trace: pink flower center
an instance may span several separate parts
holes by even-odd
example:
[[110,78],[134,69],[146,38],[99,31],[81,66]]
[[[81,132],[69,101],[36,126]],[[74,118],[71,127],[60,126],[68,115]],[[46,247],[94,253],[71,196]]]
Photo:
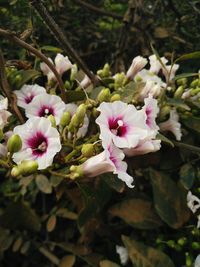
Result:
[[44,134],[40,132],[36,132],[34,136],[32,136],[29,140],[28,138],[27,143],[28,147],[32,149],[32,154],[38,157],[44,155],[42,154],[46,153],[48,145],[48,141]]
[[114,135],[121,137],[125,136],[125,133],[126,135],[128,129],[127,125],[125,125],[121,117],[115,118],[111,117],[113,118],[109,118],[108,122],[109,128]]
[[151,117],[152,109],[149,107],[147,107],[145,111],[146,113],[147,118],[146,119],[146,123],[150,128],[151,126]]
[[55,113],[53,107],[47,106],[48,105],[43,105],[40,109],[38,113],[38,116],[41,117],[48,117],[49,115],[53,115],[53,117]]
[[34,97],[34,95],[32,94],[28,95],[25,97],[25,99],[26,104],[29,104],[31,101],[32,103],[32,101]]

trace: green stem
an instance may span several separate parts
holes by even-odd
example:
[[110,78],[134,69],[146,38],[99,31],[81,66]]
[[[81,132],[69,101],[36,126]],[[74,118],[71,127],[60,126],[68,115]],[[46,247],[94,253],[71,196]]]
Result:
[[195,146],[187,144],[180,142],[172,141],[173,144],[177,147],[189,150],[194,153],[200,153],[200,147]]

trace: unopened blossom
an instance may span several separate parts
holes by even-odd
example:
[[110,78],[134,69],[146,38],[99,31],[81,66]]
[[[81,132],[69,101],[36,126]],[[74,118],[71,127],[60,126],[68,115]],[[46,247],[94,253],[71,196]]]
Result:
[[80,83],[80,87],[82,88],[86,88],[91,84],[91,80],[86,74],[83,79]]
[[37,161],[38,165],[38,169],[44,169],[51,165],[54,157],[61,149],[60,137],[58,132],[55,128],[51,126],[51,122],[45,118],[38,118],[34,117],[36,118],[31,118],[27,120],[25,124],[21,125],[15,127],[13,133],[20,136],[23,143],[20,151],[13,154],[13,161],[18,164],[25,160],[33,160]]
[[[59,73],[62,77],[63,73],[72,68],[72,64],[67,56],[63,56],[62,54],[58,53],[55,58],[55,67],[58,73]],[[46,63],[42,62],[40,65],[40,67],[44,75],[46,75],[48,79],[48,81],[55,80],[56,80],[56,78],[54,74],[51,70],[47,65]],[[51,63],[54,64],[51,58],[48,58]]]
[[53,115],[55,119],[56,123],[56,125],[58,125],[65,109],[65,104],[61,99],[60,97],[55,95],[46,94],[44,95],[39,95],[35,97],[34,98],[30,104],[26,107],[25,111],[26,115],[28,118],[37,117],[48,117],[49,115]]
[[175,65],[170,66],[172,65],[166,65],[165,68],[162,69],[163,74],[164,74],[166,82],[167,81],[171,81],[175,76],[176,72],[179,68],[179,65],[177,64],[173,64]]
[[128,261],[129,257],[128,255],[128,251],[125,247],[116,245],[116,250],[117,254],[119,254],[121,264],[124,265],[126,265]]
[[96,121],[100,128],[100,137],[102,141],[108,144],[112,141],[117,147],[122,148],[131,148],[137,146],[140,140],[145,138],[148,134],[148,130],[146,127],[146,116],[145,112],[138,111],[133,105],[129,105],[121,101],[116,101],[112,103],[106,103],[102,102],[97,110],[101,112],[99,116]]
[[132,79],[134,78],[136,74],[144,68],[148,62],[147,59],[144,58],[140,56],[138,56],[134,58],[131,65],[126,74],[127,78]]
[[17,105],[23,108],[26,108],[28,104],[30,104],[36,95],[46,94],[46,91],[44,87],[37,85],[39,84],[29,85],[25,84],[25,86],[24,84],[20,90],[15,90],[14,93],[16,94],[17,98]]
[[200,267],[200,253],[196,258],[194,263],[194,267]]
[[[79,128],[77,134],[76,132],[76,137],[79,138],[81,138],[85,136],[87,132],[89,123],[89,120],[87,115],[86,114],[83,121],[83,125]],[[71,117],[75,114],[78,107],[76,104],[72,103],[68,104],[65,105],[65,110],[63,111],[68,112],[69,112],[71,116]],[[71,139],[71,133],[68,133],[68,138]]]
[[[153,55],[149,56],[149,58],[150,67],[149,71],[155,74],[158,74],[159,72],[163,67],[162,65],[156,56],[157,55]],[[162,62],[164,66],[165,66],[168,61],[165,57],[161,57],[160,59]]]
[[0,95],[0,129],[3,129],[6,124],[7,124],[8,120],[8,119],[11,115],[11,114],[8,110],[7,112],[8,104],[8,99],[3,97],[3,96]]
[[162,132],[169,131],[173,133],[176,138],[176,140],[180,141],[182,136],[181,129],[181,124],[179,122],[179,116],[177,112],[176,113],[176,109],[172,109],[170,112],[170,116],[168,120],[159,124],[160,130]]
[[143,106],[142,111],[144,111],[146,115],[146,124],[149,129],[155,132],[155,136],[158,132],[159,128],[156,122],[156,120],[159,110],[158,104],[157,100],[152,97],[152,95],[149,95],[149,97],[144,99],[144,101],[145,105]]
[[138,72],[134,79],[136,81],[141,80],[139,81],[146,82],[151,81],[160,86],[161,87],[166,87],[166,83],[163,82],[162,79],[152,72],[148,71],[150,70],[143,69],[139,72]]
[[187,195],[187,205],[194,214],[200,207],[200,200],[197,196],[193,195],[191,191],[189,191]]
[[146,81],[145,85],[140,93],[139,98],[141,101],[145,99],[144,98],[148,97],[150,95],[156,98],[157,97],[160,95],[162,88],[160,85],[161,84],[158,84],[153,81],[149,80],[150,81]]
[[99,154],[95,156],[90,158],[81,165],[82,171],[84,175],[90,177],[94,177],[104,173],[111,172],[115,174],[117,174],[118,178],[125,182],[127,186],[131,188],[135,186],[132,185],[133,179],[131,176],[127,174],[127,163],[123,161],[123,160],[125,156],[123,152],[111,143],[111,144],[106,147],[104,151]]
[[158,151],[161,147],[161,140],[146,140],[148,141],[141,142],[134,148],[126,149],[128,148],[123,149],[124,154],[128,157],[136,156],[141,155],[142,155]]

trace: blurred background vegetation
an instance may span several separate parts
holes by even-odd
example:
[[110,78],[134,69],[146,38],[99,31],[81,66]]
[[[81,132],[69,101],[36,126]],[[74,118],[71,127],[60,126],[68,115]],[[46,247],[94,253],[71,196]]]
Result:
[[[48,1],[43,1],[53,17],[63,30],[73,46],[88,65],[94,71],[98,69],[108,61],[115,71],[124,70],[130,63],[133,57],[140,54],[146,56],[152,53],[149,43],[153,43],[160,54],[170,57],[173,51],[176,56],[193,51],[200,50],[200,2],[196,0],[189,1],[185,0],[117,0],[50,0]],[[57,47],[59,46],[35,12],[31,9],[27,0],[0,0],[0,27],[12,30],[20,34],[27,29],[31,29],[32,31],[29,41],[37,47],[49,45]],[[21,50],[14,45],[10,44],[5,40],[0,40],[1,45],[8,58],[18,58],[23,56]],[[194,67],[189,64],[187,68]]]

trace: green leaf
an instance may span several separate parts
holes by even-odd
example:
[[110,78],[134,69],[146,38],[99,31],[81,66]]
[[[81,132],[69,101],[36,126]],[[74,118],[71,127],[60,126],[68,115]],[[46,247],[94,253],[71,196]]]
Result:
[[192,187],[195,180],[195,171],[194,167],[191,164],[187,163],[189,164],[185,164],[181,167],[180,172],[180,181],[184,187],[185,188],[188,190]]
[[186,60],[193,59],[200,59],[200,51],[195,51],[197,52],[193,52],[191,53],[185,54],[176,59],[175,62]]
[[173,106],[177,108],[181,108],[186,110],[189,111],[190,109],[191,108],[187,105],[185,103],[182,99],[168,98],[166,102],[168,104]]
[[105,88],[104,86],[100,86],[96,87],[91,91],[90,96],[91,99],[96,100],[97,98],[97,97],[101,91],[101,90]]
[[38,175],[37,175],[35,180],[36,182],[36,184],[37,186],[40,191],[46,194],[51,194],[52,192],[52,188],[51,184],[46,176],[45,176],[41,174],[40,174]]
[[40,49],[45,51],[57,53],[62,53],[63,51],[63,50],[57,47],[52,46],[48,45],[44,46],[43,45]]
[[174,145],[172,141],[163,135],[159,133],[158,135],[157,133],[156,139],[158,139],[165,143],[171,145],[169,146],[174,147]]
[[133,263],[134,267],[175,267],[172,261],[167,255],[162,252],[151,247],[147,246],[140,242],[135,241],[126,236],[122,236],[122,240],[128,251],[129,256],[132,263]]
[[189,117],[181,117],[181,121],[184,125],[190,129],[191,129],[196,132],[200,134],[200,118],[198,117],[191,116]]
[[4,212],[0,217],[0,224],[1,226],[12,230],[19,229],[25,229],[37,232],[39,231],[41,226],[40,221],[34,210],[33,210],[24,202],[15,202],[8,205]]
[[109,187],[120,193],[122,193],[124,191],[125,187],[125,183],[118,178],[117,175],[115,175],[111,173],[106,173],[102,175],[101,174],[100,179],[102,179],[107,183]]
[[82,91],[66,91],[67,102],[69,103],[72,102],[80,101],[85,99],[86,97],[85,93]]
[[200,75],[198,74],[200,73],[181,73],[183,74],[176,75],[173,79],[174,81],[175,79],[175,81],[179,79],[191,77]]
[[121,98],[122,101],[126,103],[132,102],[133,98],[137,98],[137,95],[139,95],[141,91],[144,86],[144,83],[137,82],[137,83],[132,81],[130,82],[123,88],[120,88],[122,89],[116,91],[116,93],[120,94]]
[[152,229],[157,228],[162,225],[162,222],[156,213],[153,207],[153,203],[143,199],[136,198],[132,199],[129,199],[122,202],[118,203],[110,208],[109,212],[110,212],[112,216],[116,216],[120,218],[135,228],[142,229]]
[[21,76],[20,82],[19,80],[16,84],[17,89],[19,89],[25,84],[31,80],[36,78],[40,76],[41,74],[42,73],[36,70],[32,69],[30,70],[21,70],[17,72],[18,73],[16,74]]
[[165,173],[159,172],[150,168],[149,172],[153,190],[154,206],[161,219],[171,227],[175,229],[180,228],[183,224],[187,222],[190,217],[190,213],[186,203],[186,197],[187,191],[180,187]]
[[111,261],[107,260],[102,260],[104,261],[100,261],[99,266],[102,267],[121,267],[119,265]]

